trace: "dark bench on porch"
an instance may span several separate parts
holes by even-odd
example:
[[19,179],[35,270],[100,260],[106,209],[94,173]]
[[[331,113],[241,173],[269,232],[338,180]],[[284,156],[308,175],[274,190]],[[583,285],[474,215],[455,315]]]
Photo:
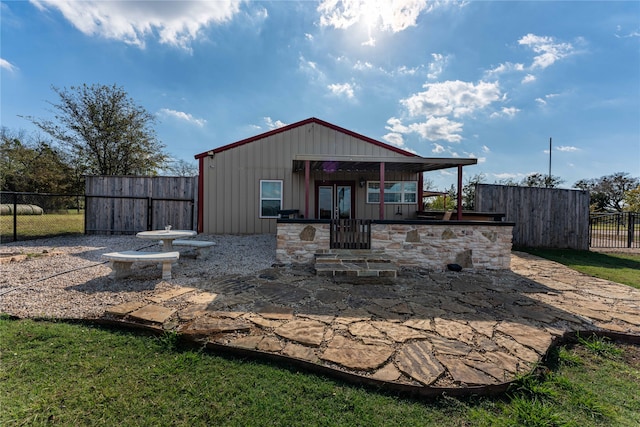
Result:
[[288,209],[286,210],[278,210],[277,213],[280,219],[289,219],[298,218],[300,217],[299,210],[300,209]]
[[[466,221],[485,221],[500,222],[504,221],[505,213],[468,211],[462,211],[462,216],[461,220]],[[455,211],[416,211],[416,219],[435,220],[457,220],[457,212]]]

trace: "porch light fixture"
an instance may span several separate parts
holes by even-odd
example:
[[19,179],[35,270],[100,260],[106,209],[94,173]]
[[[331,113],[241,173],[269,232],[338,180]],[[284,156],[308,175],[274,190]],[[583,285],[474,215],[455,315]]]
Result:
[[366,182],[365,178],[361,177],[359,180],[359,184],[360,188],[363,188],[365,186]]

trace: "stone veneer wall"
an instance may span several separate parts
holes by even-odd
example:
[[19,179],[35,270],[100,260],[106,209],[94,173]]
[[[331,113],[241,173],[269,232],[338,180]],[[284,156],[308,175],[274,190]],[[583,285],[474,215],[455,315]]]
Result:
[[[485,270],[510,269],[513,224],[456,224],[451,222],[434,224],[398,223],[372,223],[371,250],[382,254],[399,265],[414,266],[437,270],[444,270],[448,264],[453,263],[476,270]],[[279,263],[312,263],[316,253],[329,253],[329,223],[283,222],[277,223],[277,241],[276,256]]]

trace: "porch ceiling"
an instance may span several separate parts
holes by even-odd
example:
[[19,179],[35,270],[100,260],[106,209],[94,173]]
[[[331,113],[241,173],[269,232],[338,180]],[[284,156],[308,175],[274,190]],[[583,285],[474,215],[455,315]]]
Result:
[[417,173],[477,164],[477,159],[473,158],[426,158],[417,156],[413,157],[378,157],[359,155],[346,156],[334,155],[330,156],[322,155],[295,155],[293,159],[293,172],[304,173],[305,167],[305,161],[309,161],[310,165],[310,171],[326,171],[361,172],[379,172],[380,168],[380,163],[385,162],[385,171],[392,171],[412,173]]

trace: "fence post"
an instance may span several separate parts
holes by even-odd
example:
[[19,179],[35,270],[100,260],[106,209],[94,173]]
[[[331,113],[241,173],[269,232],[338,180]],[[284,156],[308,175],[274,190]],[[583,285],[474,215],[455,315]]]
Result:
[[629,212],[626,214],[628,215],[627,228],[627,247],[631,249],[633,241],[634,235],[634,217],[633,213]]
[[152,197],[148,197],[147,200],[147,231],[148,231],[152,230],[153,220],[153,206],[152,208],[153,201]]
[[17,203],[18,195],[14,191],[13,196],[13,242],[17,242]]

